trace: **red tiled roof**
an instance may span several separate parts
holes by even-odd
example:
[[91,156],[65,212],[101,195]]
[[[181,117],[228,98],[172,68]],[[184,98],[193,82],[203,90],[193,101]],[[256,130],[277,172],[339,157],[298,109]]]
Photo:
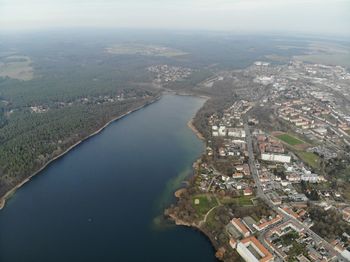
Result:
[[244,233],[242,234],[250,233],[250,232],[244,224],[237,218],[233,218],[231,222],[236,224],[234,225],[236,226]]
[[249,237],[248,237],[240,241],[244,244],[247,244],[251,242],[252,243],[258,248],[260,252],[264,254],[264,257],[263,257],[258,261],[263,262],[268,261],[273,258],[273,256],[258,240],[253,236]]

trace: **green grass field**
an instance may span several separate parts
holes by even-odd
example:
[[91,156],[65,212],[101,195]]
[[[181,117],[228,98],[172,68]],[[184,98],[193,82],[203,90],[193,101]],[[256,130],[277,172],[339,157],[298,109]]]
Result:
[[300,144],[304,144],[304,142],[296,138],[295,137],[288,134],[281,134],[276,137],[283,141],[292,146],[298,145]]
[[251,201],[252,197],[250,196],[243,196],[238,199],[238,203],[243,206],[246,205],[252,205],[252,199]]
[[[204,215],[212,208],[218,205],[218,203],[215,197],[208,196],[204,194],[202,195],[197,195],[193,197],[192,203],[194,207],[199,215]],[[200,202],[197,204],[195,203],[197,199]]]
[[302,160],[310,166],[316,169],[318,169],[320,166],[320,157],[315,154],[311,152],[306,152],[301,151],[297,152],[297,154]]
[[253,196],[241,196],[239,197],[233,197],[235,198],[229,197],[225,197],[220,199],[220,202],[223,204],[235,204],[241,206],[249,206],[253,205],[253,204],[252,200]]

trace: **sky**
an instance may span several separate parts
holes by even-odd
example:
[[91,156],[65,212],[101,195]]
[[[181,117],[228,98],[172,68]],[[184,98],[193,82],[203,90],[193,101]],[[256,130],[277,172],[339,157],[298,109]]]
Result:
[[286,33],[290,32],[312,34],[336,35],[350,37],[350,0],[0,0],[0,30],[36,30],[54,28],[79,27],[137,28],[144,29],[190,29],[232,31],[241,33],[262,32],[260,33],[282,32]]

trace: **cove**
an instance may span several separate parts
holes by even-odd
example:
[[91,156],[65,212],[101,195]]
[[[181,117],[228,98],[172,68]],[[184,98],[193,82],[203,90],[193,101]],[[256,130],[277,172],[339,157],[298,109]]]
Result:
[[200,98],[186,96],[164,95],[159,101],[112,123],[99,134],[87,140],[53,163],[37,175],[28,183],[17,191],[0,212],[0,262],[109,261],[216,261],[213,249],[208,239],[195,230],[182,227],[168,227],[160,230],[153,225],[153,220],[163,212],[164,205],[160,199],[166,194],[173,194],[172,190],[163,191],[168,187],[169,183],[185,170],[189,170],[192,164],[204,149],[204,145],[186,125],[205,101]]

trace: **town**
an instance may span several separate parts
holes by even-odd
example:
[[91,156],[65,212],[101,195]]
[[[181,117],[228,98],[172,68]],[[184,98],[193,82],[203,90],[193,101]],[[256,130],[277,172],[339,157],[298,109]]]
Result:
[[162,83],[171,82],[183,79],[187,77],[191,74],[193,70],[189,68],[171,66],[164,64],[166,65],[159,65],[148,67],[148,71],[149,71],[155,74],[155,82],[158,83]]
[[[350,109],[348,105],[350,74],[341,66],[328,66],[317,64],[306,64],[299,61],[292,61],[286,65],[272,65],[267,62],[256,61],[250,68],[229,73],[225,72],[203,83],[204,88],[215,88],[215,82],[231,80],[242,83],[237,89],[240,99],[232,99],[232,105],[207,117],[206,153],[194,164],[194,174],[187,189],[177,191],[178,203],[166,211],[177,223],[196,227],[208,235],[217,250],[217,258],[226,261],[236,261],[240,259],[247,261],[350,261],[350,208],[348,191],[350,187],[348,180],[343,178],[341,169],[337,175],[334,166],[340,165],[339,160],[345,167],[349,158],[350,124]],[[260,87],[261,93],[251,97],[249,87]]]

